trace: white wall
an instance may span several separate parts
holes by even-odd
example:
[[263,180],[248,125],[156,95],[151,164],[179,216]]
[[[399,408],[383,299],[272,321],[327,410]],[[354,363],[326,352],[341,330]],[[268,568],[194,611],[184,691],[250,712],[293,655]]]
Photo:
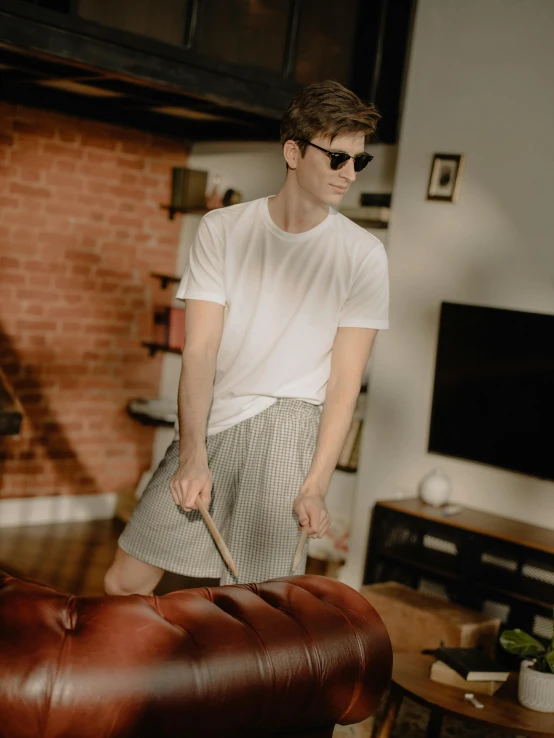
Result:
[[[419,0],[414,34],[393,199],[393,218],[388,234],[391,286],[391,330],[378,336],[372,367],[357,483],[350,558],[341,578],[356,587],[361,583],[368,535],[370,510],[376,500],[415,494],[420,477],[438,465],[453,479],[455,502],[554,529],[554,484],[488,467],[426,453],[440,301],[447,300],[548,313],[554,312],[554,248],[552,242],[552,196],[554,192],[554,43],[554,2],[544,0]],[[432,154],[440,152],[466,154],[466,167],[458,204],[425,201]]]
[[[223,191],[230,187],[242,193],[242,200],[247,201],[277,193],[284,182],[286,171],[281,145],[277,143],[267,142],[214,142],[193,144],[189,163],[189,167],[209,171],[208,190],[210,190],[213,177],[217,172],[221,177],[221,187]],[[343,202],[344,206],[354,206],[358,204],[359,195],[362,191],[387,193],[392,191],[397,150],[396,146],[380,144],[368,145],[367,150],[375,156],[371,164],[357,176],[357,180],[346,195]]]

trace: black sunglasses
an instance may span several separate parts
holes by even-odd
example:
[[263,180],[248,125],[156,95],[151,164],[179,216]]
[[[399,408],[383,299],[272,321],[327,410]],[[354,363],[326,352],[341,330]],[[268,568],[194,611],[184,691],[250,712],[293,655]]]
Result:
[[323,152],[329,157],[331,169],[336,170],[340,169],[351,159],[353,159],[354,165],[354,169],[357,173],[361,171],[373,160],[374,156],[365,152],[352,156],[344,152],[336,152],[330,151],[310,142],[306,140],[299,139],[299,142],[313,147]]

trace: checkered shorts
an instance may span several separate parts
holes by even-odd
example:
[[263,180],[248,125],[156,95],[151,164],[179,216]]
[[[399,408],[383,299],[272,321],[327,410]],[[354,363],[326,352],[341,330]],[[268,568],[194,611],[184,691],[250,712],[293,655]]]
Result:
[[[318,406],[294,399],[280,399],[263,412],[207,439],[208,464],[213,476],[213,487],[210,512],[228,547],[239,573],[237,580],[224,563],[202,518],[197,511],[181,514],[172,499],[169,484],[178,467],[179,441],[173,442],[145,490],[119,540],[119,547],[134,557],[168,571],[192,577],[221,578],[221,584],[258,582],[289,575],[299,536],[298,521],[292,505],[309,470],[316,444],[320,412]],[[305,571],[307,546],[296,573],[301,574]]]

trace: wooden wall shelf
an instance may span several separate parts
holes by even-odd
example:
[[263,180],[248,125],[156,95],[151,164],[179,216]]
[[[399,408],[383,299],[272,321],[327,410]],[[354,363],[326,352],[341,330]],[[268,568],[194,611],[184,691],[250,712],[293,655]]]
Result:
[[144,401],[140,398],[136,398],[138,399],[129,401],[126,408],[128,415],[141,424],[149,426],[162,427],[174,427],[176,421],[167,419],[162,417],[158,417],[153,414],[148,412],[144,406]]
[[341,465],[337,465],[335,468],[336,471],[339,471],[347,473],[353,474],[357,472],[357,467],[349,467]]
[[193,209],[184,207],[169,205],[161,204],[160,208],[168,211],[169,219],[173,221],[175,214],[185,214],[204,215],[210,211],[207,209]]
[[346,215],[348,218],[358,225],[364,228],[376,229],[382,230],[387,229],[389,225],[388,222],[361,218],[354,217]]
[[150,356],[154,356],[157,352],[161,352],[177,354],[181,354],[183,352],[179,349],[175,349],[167,345],[151,342],[143,341],[142,340],[141,345],[148,349]]
[[176,284],[180,283],[181,279],[180,277],[162,274],[160,273],[150,273],[150,276],[160,280],[162,289],[166,289],[169,284]]

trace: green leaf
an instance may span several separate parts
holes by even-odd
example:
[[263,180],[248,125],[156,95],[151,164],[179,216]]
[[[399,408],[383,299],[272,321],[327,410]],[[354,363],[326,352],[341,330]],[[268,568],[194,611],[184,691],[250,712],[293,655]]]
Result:
[[545,655],[544,659],[548,665],[550,669],[550,670],[554,675],[554,651],[550,651]]
[[508,652],[523,658],[534,657],[544,653],[545,649],[539,641],[519,629],[508,631],[504,631],[500,637],[500,645]]

